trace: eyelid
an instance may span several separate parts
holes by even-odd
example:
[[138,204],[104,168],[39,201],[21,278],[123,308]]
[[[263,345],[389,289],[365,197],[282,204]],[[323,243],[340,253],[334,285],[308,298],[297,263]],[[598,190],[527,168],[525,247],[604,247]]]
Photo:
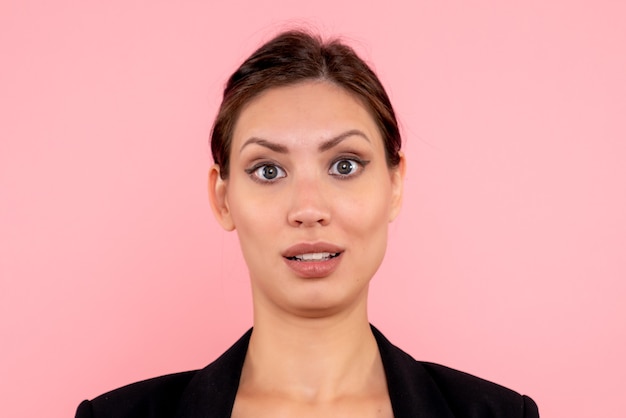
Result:
[[[244,169],[244,170],[252,180],[258,182],[262,184],[270,184],[275,182],[287,176],[286,170],[277,163],[273,161],[269,160],[263,160],[255,163],[250,167]],[[268,166],[272,166],[277,168],[283,174],[273,179],[263,179],[255,174],[259,169]]]
[[[343,155],[333,159],[330,165],[329,169],[329,174],[340,179],[346,179],[351,178],[360,174],[363,170],[370,162],[370,160],[366,160],[359,157],[353,154],[348,155]],[[354,173],[346,174],[336,174],[330,173],[332,169],[337,163],[343,161],[351,161],[357,164],[357,169]]]

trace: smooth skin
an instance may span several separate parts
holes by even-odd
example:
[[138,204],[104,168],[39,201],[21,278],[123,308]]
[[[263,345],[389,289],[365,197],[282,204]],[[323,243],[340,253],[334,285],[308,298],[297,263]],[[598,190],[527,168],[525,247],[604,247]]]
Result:
[[[388,167],[382,138],[373,118],[360,100],[339,86],[319,80],[266,90],[243,108],[235,127],[232,144],[229,177],[225,180],[220,178],[219,167],[214,165],[209,174],[209,192],[212,209],[219,223],[227,230],[236,230],[250,274],[254,312],[254,327],[233,411],[233,417],[392,417],[392,412],[383,367],[367,316],[367,298],[369,283],[383,259],[387,244],[388,224],[397,216],[401,205],[405,164],[403,155],[397,168]],[[286,263],[285,252],[301,243],[340,249],[337,267],[323,277],[304,277]]]

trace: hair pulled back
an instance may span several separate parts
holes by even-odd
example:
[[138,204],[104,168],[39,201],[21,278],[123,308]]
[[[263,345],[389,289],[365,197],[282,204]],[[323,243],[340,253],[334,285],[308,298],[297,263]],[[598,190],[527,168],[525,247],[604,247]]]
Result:
[[360,99],[373,116],[383,138],[388,167],[396,167],[400,160],[401,138],[395,114],[387,94],[377,76],[363,60],[359,58],[352,48],[335,39],[325,42],[318,36],[299,30],[290,30],[280,34],[260,47],[231,75],[224,89],[223,100],[214,123],[211,136],[211,149],[214,161],[220,168],[220,176],[225,179],[229,174],[229,164],[233,131],[242,108],[255,97],[267,89],[289,85],[309,80],[325,80],[340,86]]

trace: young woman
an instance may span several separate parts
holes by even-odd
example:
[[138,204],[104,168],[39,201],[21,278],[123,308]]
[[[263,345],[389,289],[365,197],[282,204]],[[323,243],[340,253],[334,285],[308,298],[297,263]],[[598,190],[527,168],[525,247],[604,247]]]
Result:
[[304,32],[294,31],[282,33],[258,49],[229,79],[212,134],[211,145],[215,163],[209,174],[210,203],[218,221],[226,230],[236,230],[250,274],[254,308],[254,326],[235,345],[205,369],[161,377],[129,385],[80,404],[76,417],[236,417],[440,417],[539,417],[533,400],[493,383],[439,365],[418,362],[392,344],[367,321],[368,287],[385,254],[388,224],[395,218],[401,206],[405,163],[396,119],[389,99],[375,74],[350,48],[337,41],[325,42]]

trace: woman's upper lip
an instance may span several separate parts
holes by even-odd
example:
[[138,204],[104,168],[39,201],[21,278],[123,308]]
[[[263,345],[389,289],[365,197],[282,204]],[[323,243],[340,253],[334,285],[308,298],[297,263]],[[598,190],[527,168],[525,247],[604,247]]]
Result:
[[344,252],[343,248],[337,245],[325,242],[303,242],[294,245],[285,250],[282,254],[283,257],[292,257],[304,254],[319,253],[331,253],[331,254]]

